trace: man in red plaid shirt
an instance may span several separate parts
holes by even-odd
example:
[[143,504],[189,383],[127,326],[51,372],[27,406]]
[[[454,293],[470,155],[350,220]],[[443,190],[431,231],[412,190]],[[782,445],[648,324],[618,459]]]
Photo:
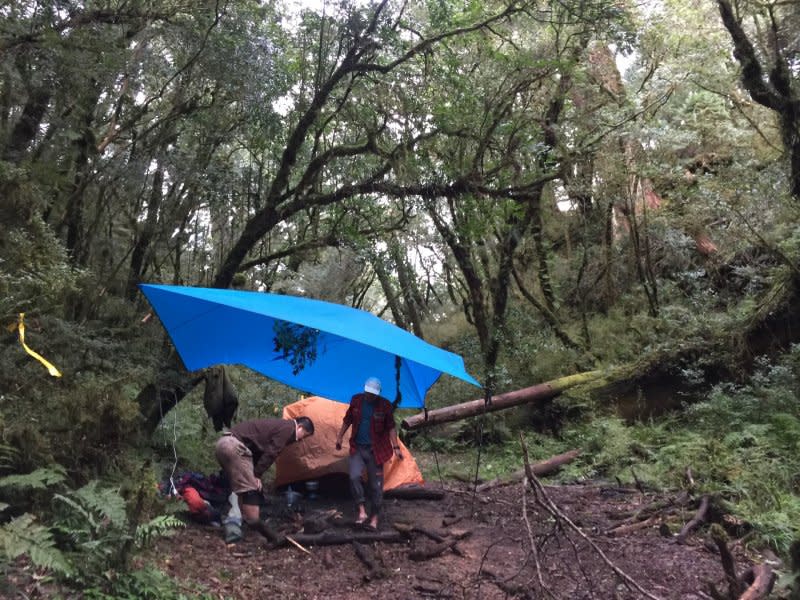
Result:
[[[394,454],[399,459],[403,458],[397,435],[391,403],[385,398],[380,396],[381,384],[377,378],[371,377],[366,381],[363,393],[358,393],[352,397],[336,440],[336,448],[340,450],[345,431],[352,425],[349,443],[350,449],[349,475],[352,494],[358,509],[356,524],[363,525],[372,530],[377,530],[383,495],[383,466]],[[366,468],[371,508],[369,516],[366,510],[365,492],[362,481],[362,472]]]

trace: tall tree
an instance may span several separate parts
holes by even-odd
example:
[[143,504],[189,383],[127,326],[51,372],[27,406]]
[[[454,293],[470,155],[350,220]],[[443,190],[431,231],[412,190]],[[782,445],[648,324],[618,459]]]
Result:
[[[782,3],[750,5],[746,2],[733,4],[728,0],[717,0],[722,22],[730,34],[734,47],[734,54],[741,67],[741,82],[755,101],[775,112],[780,125],[780,130],[790,169],[790,192],[796,200],[800,200],[800,77],[797,66],[797,56],[800,49],[797,32],[800,21],[800,13],[794,3]],[[748,34],[744,22],[749,15],[754,24],[753,34]]]
[[322,27],[336,32],[336,43],[330,55],[319,50],[313,82],[302,86],[294,98],[295,111],[289,114],[290,123],[280,157],[259,201],[260,208],[249,219],[224,261],[214,281],[216,287],[227,287],[247,255],[276,225],[313,206],[325,206],[350,198],[373,194],[405,195],[404,191],[386,184],[387,177],[395,174],[397,163],[422,140],[435,134],[422,128],[410,130],[397,120],[406,113],[393,105],[390,91],[395,85],[390,77],[406,69],[405,77],[424,77],[424,58],[432,49],[450,39],[488,28],[521,12],[528,5],[517,0],[495,14],[470,16],[471,23],[462,27],[428,27],[430,32],[416,40],[407,35],[417,31],[420,23],[408,23],[402,8],[393,16],[386,0],[367,9],[350,9],[341,20],[323,19],[320,23],[320,46],[327,37]]

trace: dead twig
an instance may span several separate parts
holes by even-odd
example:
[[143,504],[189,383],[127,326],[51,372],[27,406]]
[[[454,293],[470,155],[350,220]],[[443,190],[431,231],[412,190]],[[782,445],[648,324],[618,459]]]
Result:
[[687,467],[684,474],[685,483],[688,491],[691,492],[695,489],[696,486],[691,467]]
[[[501,577],[500,575],[489,569],[484,569],[483,574],[490,578],[493,583],[509,596],[516,597],[524,594],[529,591],[528,586],[523,583],[512,583],[510,579]],[[548,591],[548,595],[552,595],[552,593]]]
[[287,541],[302,551],[308,554],[308,555],[312,555],[312,552],[300,544],[296,541],[291,537],[291,536],[287,535],[285,537],[286,541]]
[[690,500],[689,494],[684,491],[676,496],[671,496],[667,498],[658,500],[642,506],[636,510],[608,516],[615,520],[620,520],[619,526],[646,520],[658,514],[668,514],[676,509],[686,505]]
[[[393,527],[399,532],[405,535],[409,536],[413,533],[419,533],[438,543],[444,542],[450,534],[450,531],[443,534],[433,530],[414,525],[410,525],[402,523],[392,523]],[[451,548],[453,553],[461,557],[465,557],[465,553],[454,544]]]
[[661,600],[649,592],[612,562],[591,538],[590,538],[561,511],[550,499],[541,483],[531,470],[527,448],[523,437],[520,433],[520,438],[526,470],[528,480],[536,495],[537,503],[541,506],[555,518],[565,524],[594,549],[607,566],[619,577],[642,595],[651,600]]
[[531,553],[534,559],[537,578],[541,591],[554,598],[552,593],[545,584],[543,579],[538,552],[538,548],[535,541],[527,511],[527,486],[525,480],[522,483],[522,514],[531,547]]
[[[486,566],[489,554],[494,547],[501,544],[511,538],[502,537],[504,538],[497,538],[487,546],[482,556],[478,567],[475,593],[478,598],[482,597],[481,594],[481,589],[482,575],[486,575],[494,580],[498,577],[496,573]],[[519,543],[518,539],[513,542]]]

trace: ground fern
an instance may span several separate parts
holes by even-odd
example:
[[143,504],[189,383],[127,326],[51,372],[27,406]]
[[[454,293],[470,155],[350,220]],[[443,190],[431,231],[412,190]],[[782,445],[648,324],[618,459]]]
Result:
[[135,541],[138,547],[146,547],[156,538],[165,536],[179,528],[185,527],[185,523],[177,517],[170,515],[159,515],[147,523],[141,524],[136,528],[135,537]]
[[27,555],[36,566],[46,568],[63,575],[69,575],[74,571],[63,553],[56,547],[56,543],[49,528],[38,523],[33,515],[25,513],[0,527],[0,548],[5,559],[11,561],[22,555]]
[[0,489],[15,491],[36,490],[46,489],[65,480],[66,474],[64,469],[59,465],[53,465],[51,466],[37,469],[29,473],[25,474],[8,475],[4,477],[0,477]]

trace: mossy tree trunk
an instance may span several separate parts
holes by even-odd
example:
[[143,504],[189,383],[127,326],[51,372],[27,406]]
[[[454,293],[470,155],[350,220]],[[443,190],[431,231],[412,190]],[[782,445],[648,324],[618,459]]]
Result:
[[524,404],[552,399],[568,389],[602,379],[606,374],[602,371],[591,371],[563,377],[541,384],[522,389],[493,396],[490,403],[486,404],[483,398],[422,413],[404,419],[401,424],[404,429],[411,430],[420,429],[434,425],[463,419],[481,414],[485,412],[493,412]]

